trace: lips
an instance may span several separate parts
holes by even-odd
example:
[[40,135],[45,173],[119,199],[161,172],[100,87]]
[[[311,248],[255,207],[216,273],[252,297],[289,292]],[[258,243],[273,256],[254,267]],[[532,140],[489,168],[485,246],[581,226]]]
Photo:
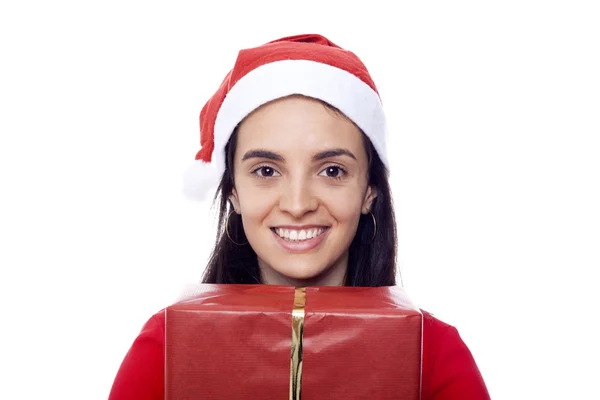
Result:
[[327,227],[314,227],[300,229],[280,228],[272,228],[273,236],[278,244],[284,251],[293,253],[306,252],[310,251],[318,247],[325,239],[330,229]]

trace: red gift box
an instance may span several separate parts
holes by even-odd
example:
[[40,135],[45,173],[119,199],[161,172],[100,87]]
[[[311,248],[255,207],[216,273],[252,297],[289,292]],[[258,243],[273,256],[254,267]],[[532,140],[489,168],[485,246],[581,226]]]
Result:
[[268,285],[221,285],[201,284],[193,297],[166,308],[166,400],[201,399],[300,399],[300,390],[302,399],[389,399],[416,400],[420,398],[422,335],[422,314],[411,302],[401,287],[360,288],[352,287],[312,287],[296,289],[292,287]]

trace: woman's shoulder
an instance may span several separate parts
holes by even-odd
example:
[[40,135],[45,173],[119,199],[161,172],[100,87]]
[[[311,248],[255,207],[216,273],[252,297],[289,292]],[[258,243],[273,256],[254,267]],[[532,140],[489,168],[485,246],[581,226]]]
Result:
[[489,396],[486,386],[471,352],[455,327],[439,319],[429,312],[422,310],[423,319],[423,330],[422,377],[423,399],[437,399],[441,400],[460,399],[487,400]]
[[431,312],[421,309],[420,310],[423,316],[424,329],[428,328],[438,333],[441,331],[445,331],[447,329],[451,329],[455,327],[439,319]]
[[163,398],[164,388],[164,335],[165,329],[164,310],[161,310],[147,320],[127,353],[120,366],[110,391],[109,400],[158,400]]
[[138,335],[135,340],[135,344],[142,342],[152,343],[156,345],[164,346],[165,328],[165,317],[166,309],[161,309],[154,314],[150,316],[143,325]]

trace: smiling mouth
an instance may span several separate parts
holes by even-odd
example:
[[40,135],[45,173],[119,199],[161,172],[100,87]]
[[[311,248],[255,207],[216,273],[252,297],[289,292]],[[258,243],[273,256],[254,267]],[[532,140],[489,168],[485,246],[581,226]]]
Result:
[[327,231],[328,227],[318,227],[320,228],[315,228],[295,230],[291,229],[279,228],[270,228],[274,233],[281,238],[287,241],[294,242],[299,242],[315,238],[321,235]]

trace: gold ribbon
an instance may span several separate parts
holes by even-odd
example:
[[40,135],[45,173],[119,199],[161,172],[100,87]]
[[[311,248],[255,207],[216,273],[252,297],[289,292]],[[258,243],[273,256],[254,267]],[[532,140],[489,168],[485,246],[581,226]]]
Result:
[[290,377],[290,389],[289,400],[300,400],[301,396],[302,359],[302,345],[304,324],[306,292],[306,288],[303,287],[295,289],[294,302],[292,313],[292,335],[291,354]]

